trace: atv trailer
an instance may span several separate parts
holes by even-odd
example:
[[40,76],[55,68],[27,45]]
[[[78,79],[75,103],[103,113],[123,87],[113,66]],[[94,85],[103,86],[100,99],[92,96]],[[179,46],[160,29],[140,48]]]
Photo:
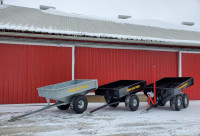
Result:
[[146,85],[146,81],[144,80],[120,80],[100,86],[99,88],[95,90],[95,95],[99,95],[104,96],[106,103],[106,104],[91,111],[89,112],[92,113],[107,106],[114,107],[114,108],[118,106],[120,102],[125,102],[125,106],[128,110],[135,111],[138,109],[139,105],[139,99],[136,93],[140,92],[140,91],[145,89]]
[[[88,102],[86,97],[84,96],[88,93],[98,88],[98,84],[97,80],[73,80],[65,82],[38,88],[37,87],[40,98],[41,97],[45,97],[48,104],[41,109],[35,111],[29,112],[19,116],[13,117],[8,121],[13,121],[20,118],[39,112],[53,107],[57,106],[58,109],[63,110],[67,110],[69,107],[78,114],[83,113],[87,108]],[[55,100],[57,101],[55,102],[57,103],[50,105],[50,99]]]
[[[154,83],[148,85],[144,91],[144,94],[148,97],[149,105],[147,111],[153,107],[162,106],[164,106],[169,100],[170,102],[170,106],[172,110],[180,111],[182,108],[187,108],[189,104],[189,98],[187,94],[181,92],[194,84],[194,79],[191,77],[166,77],[168,78],[163,78],[155,82],[155,88],[156,94],[154,94]],[[153,100],[156,95],[156,102],[153,101]]]

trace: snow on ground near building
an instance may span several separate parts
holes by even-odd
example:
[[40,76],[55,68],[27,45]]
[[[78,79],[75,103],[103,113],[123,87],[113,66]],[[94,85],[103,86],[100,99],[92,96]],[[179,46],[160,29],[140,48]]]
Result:
[[[83,135],[87,135],[122,136],[134,136],[138,135],[143,136],[150,135],[159,136],[178,135],[182,136],[189,135],[196,135],[200,136],[200,101],[190,101],[190,105],[187,109],[183,109],[180,111],[170,111],[169,103],[164,107],[159,107],[151,110],[147,113],[143,114],[139,113],[146,108],[147,103],[141,102],[138,111],[133,112],[129,111],[124,107],[124,103],[122,103],[116,108],[112,108],[108,107],[104,109],[98,111],[90,116],[85,116],[81,114],[74,114],[70,109],[66,111],[61,111],[56,108],[54,108],[38,113],[17,121],[13,122],[5,123],[5,120],[9,119],[12,116],[20,115],[21,114],[28,110],[35,110],[42,107],[42,104],[24,105],[0,105],[0,120],[1,124],[0,131],[0,135],[32,135],[41,136],[46,135],[50,136],[61,135],[71,135],[76,136]],[[89,103],[87,111],[99,106],[103,103]]]

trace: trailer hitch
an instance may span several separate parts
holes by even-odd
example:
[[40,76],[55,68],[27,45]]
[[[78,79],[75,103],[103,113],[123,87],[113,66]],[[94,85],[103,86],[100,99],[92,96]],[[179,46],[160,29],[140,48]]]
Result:
[[147,113],[148,111],[154,107],[155,106],[150,106],[150,107],[142,111],[141,110],[141,114]]
[[141,112],[141,114],[146,113],[154,107],[157,107],[158,103],[157,101],[153,101],[153,99],[152,99],[150,94],[146,95],[148,96],[148,102],[147,109],[145,109],[145,110]]
[[44,106],[43,108],[33,111],[27,112],[24,114],[16,116],[11,117],[8,121],[8,122],[12,122],[24,117],[31,115],[35,113],[43,111],[51,108],[57,106],[65,105],[67,103],[54,103],[56,104],[49,105],[49,104]]
[[108,103],[106,103],[103,105],[88,112],[84,112],[83,114],[87,116],[90,115],[92,114],[90,113],[93,113],[108,106],[120,103],[120,101],[116,101],[118,102]]
[[147,93],[148,98],[148,102],[147,109],[146,109],[140,113],[146,113],[151,109],[154,107],[156,107],[158,103],[157,104],[156,98],[157,94],[156,96],[156,87],[155,74],[155,70],[156,72],[155,68],[156,69],[154,64],[153,69],[153,92],[151,92]]

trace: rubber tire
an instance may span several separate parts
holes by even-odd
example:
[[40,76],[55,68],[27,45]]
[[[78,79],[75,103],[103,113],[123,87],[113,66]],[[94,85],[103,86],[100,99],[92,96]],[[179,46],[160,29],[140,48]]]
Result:
[[175,111],[176,110],[175,107],[175,101],[176,97],[174,97],[170,99],[170,106],[171,110]]
[[[116,102],[116,100],[114,98],[110,97],[108,97],[104,96],[105,101],[109,104],[110,103]],[[109,105],[111,107],[116,108],[119,104],[118,102],[117,104]]]
[[[74,111],[76,112],[74,113],[80,114],[84,112],[87,108],[88,104],[88,102],[87,98],[83,95],[77,95],[79,96],[75,96],[72,100],[70,104],[70,108]],[[78,105],[80,100],[83,100],[84,102],[84,104],[83,108],[79,108]]]
[[[58,109],[61,110],[67,110],[70,106],[70,104],[66,104],[66,105],[57,106]],[[58,102],[60,102],[59,100]],[[57,104],[57,101],[56,102]]]
[[[136,111],[138,109],[139,105],[139,100],[138,96],[133,94],[134,95],[128,95],[125,100],[125,106],[128,110],[132,111]],[[137,105],[135,106],[132,104],[135,99],[137,101]]]
[[[181,95],[177,95],[175,99],[175,107],[176,111],[180,111],[183,107],[183,100]],[[178,99],[179,100],[181,101],[181,105],[179,107],[178,103]]]
[[[189,105],[189,98],[187,94],[183,94],[182,98],[183,102],[183,108],[187,108]],[[185,102],[185,98],[186,100],[188,102]]]

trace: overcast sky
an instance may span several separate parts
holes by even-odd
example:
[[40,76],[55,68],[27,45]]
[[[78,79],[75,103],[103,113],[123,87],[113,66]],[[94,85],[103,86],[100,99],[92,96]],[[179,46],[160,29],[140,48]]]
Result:
[[160,20],[168,22],[180,24],[180,22],[185,21],[192,21],[196,23],[196,24],[200,24],[200,0],[4,0],[6,5],[7,4],[16,5],[21,6],[37,8],[42,4],[43,5],[54,6],[59,10],[61,10],[70,13],[76,13],[95,16],[107,17],[116,18],[119,14],[123,14],[132,16],[133,19],[153,19]]

